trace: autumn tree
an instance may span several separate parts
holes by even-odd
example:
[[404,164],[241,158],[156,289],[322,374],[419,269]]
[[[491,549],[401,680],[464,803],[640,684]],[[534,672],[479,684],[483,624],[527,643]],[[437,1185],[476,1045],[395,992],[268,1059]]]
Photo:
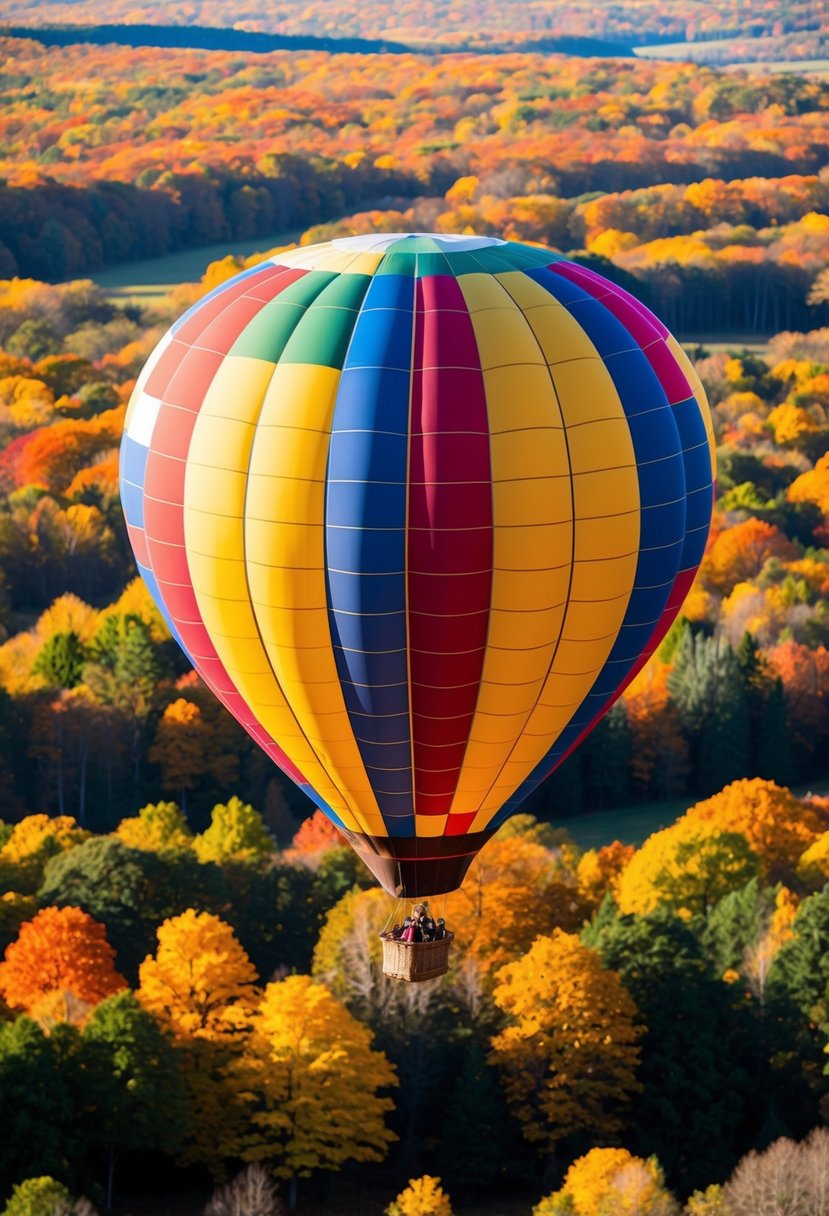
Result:
[[396,1085],[394,1072],[383,1054],[371,1048],[371,1035],[324,987],[303,976],[293,976],[268,986],[253,1019],[253,1028],[235,1069],[249,1107],[250,1131],[230,1150],[247,1160],[270,1161],[276,1176],[289,1180],[294,1205],[297,1179],[310,1176],[317,1169],[337,1170],[347,1161],[381,1161],[394,1137],[383,1120],[393,1103],[378,1092]]
[[734,781],[712,797],[692,806],[684,818],[690,823],[712,825],[723,831],[741,833],[761,861],[765,874],[782,877],[792,871],[801,855],[823,831],[823,823],[815,808],[808,801],[799,799],[787,789],[769,780],[755,778]]
[[603,968],[597,954],[581,944],[576,936],[556,929],[550,937],[539,937],[523,958],[502,968],[495,979],[494,1002],[507,1016],[508,1026],[492,1039],[493,1060],[503,1072],[507,1096],[528,1140],[546,1152],[553,1152],[558,1141],[579,1131],[611,1137],[622,1128],[624,1112],[638,1086],[635,1078],[642,1027],[637,1024],[637,1008],[615,972]]
[[829,1173],[829,1133],[821,1127],[815,1129],[807,1139],[799,1144],[788,1138],[779,1138],[762,1152],[753,1151],[742,1160],[724,1189],[728,1212],[734,1216],[752,1216],[765,1211],[803,1213],[809,1216],[829,1216],[829,1198],[827,1194],[827,1177]]
[[449,1197],[441,1186],[441,1179],[430,1175],[423,1175],[422,1177],[410,1179],[408,1185],[386,1209],[386,1216],[452,1216],[452,1209]]
[[235,795],[225,804],[218,804],[213,808],[210,825],[205,832],[195,838],[194,847],[200,860],[220,862],[232,861],[251,862],[263,861],[272,855],[275,847],[260,814]]
[[343,846],[344,837],[325,813],[317,808],[309,818],[305,819],[292,840],[289,855],[304,864],[316,865],[323,854],[330,849]]
[[38,1176],[29,1178],[15,1186],[3,1212],[3,1216],[73,1216],[76,1212],[80,1215],[83,1209],[74,1204],[69,1190],[64,1184],[49,1176]]
[[756,875],[761,864],[741,832],[724,830],[711,824],[694,822],[686,815],[671,827],[651,835],[634,855],[622,873],[617,889],[619,908],[626,913],[645,914],[661,906],[704,915],[725,893],[742,887]]
[[[518,836],[492,839],[473,862],[460,890],[451,893],[446,902],[446,923],[463,924],[464,930],[455,943],[458,953],[473,959],[483,972],[490,974],[501,965],[525,953],[534,939],[560,928],[570,932],[580,927],[588,914],[588,905],[573,883],[562,881],[554,857],[546,847]],[[498,934],[492,934],[491,927],[496,919],[500,926]]]
[[615,895],[621,875],[636,850],[634,845],[625,845],[617,840],[598,849],[587,850],[579,860],[576,873],[580,891],[583,896],[593,907],[597,907],[608,892]]
[[204,1216],[284,1216],[285,1209],[277,1194],[274,1182],[267,1170],[259,1164],[255,1163],[247,1166],[230,1182],[214,1191],[204,1210]]
[[17,940],[8,946],[0,969],[0,992],[11,1006],[29,1011],[36,1010],[39,1002],[53,993],[69,991],[82,1001],[95,1004],[124,988],[127,984],[114,968],[115,952],[108,943],[104,927],[80,909],[72,907],[58,908],[45,908],[31,921],[22,926]]
[[9,888],[20,893],[32,893],[39,887],[45,867],[49,859],[74,848],[88,838],[89,833],[79,827],[75,819],[70,816],[49,817],[43,813],[26,817],[13,826],[0,851],[0,880],[5,875]]
[[187,810],[186,793],[195,787],[204,769],[205,752],[209,744],[209,735],[202,720],[200,708],[191,701],[179,697],[166,707],[156,727],[155,739],[148,753],[149,761],[160,766],[162,788],[173,791],[179,796],[183,809]]
[[234,1153],[228,1146],[239,1141],[248,1122],[239,1096],[240,1084],[230,1064],[242,1049],[258,995],[255,970],[228,925],[215,916],[190,910],[159,926],[157,956],[147,958],[139,969],[138,1000],[174,1037],[181,1050],[181,1071],[189,1119],[180,1155],[183,1163],[205,1164],[215,1177],[222,1177],[225,1157]]
[[797,555],[794,547],[785,535],[779,529],[764,521],[754,518],[735,525],[720,533],[704,559],[703,576],[718,590],[727,594],[737,583],[754,578],[758,575],[769,558],[776,557],[782,560],[791,560]]
[[137,816],[122,820],[116,830],[116,835],[127,847],[158,853],[175,853],[192,848],[193,837],[186,820],[177,804],[173,802],[160,802],[153,804],[148,804],[139,811]]
[[622,1148],[595,1148],[570,1164],[561,1189],[533,1208],[533,1216],[559,1216],[565,1212],[571,1212],[573,1216],[633,1216],[679,1216],[679,1205],[665,1187],[663,1173],[656,1158],[641,1159]]
[[163,923],[158,930],[158,947],[155,957],[146,958],[139,970],[139,999],[176,1037],[184,1040],[195,1038],[223,1041],[237,1037],[243,1030],[257,999],[256,972],[229,925],[213,914],[190,910]]

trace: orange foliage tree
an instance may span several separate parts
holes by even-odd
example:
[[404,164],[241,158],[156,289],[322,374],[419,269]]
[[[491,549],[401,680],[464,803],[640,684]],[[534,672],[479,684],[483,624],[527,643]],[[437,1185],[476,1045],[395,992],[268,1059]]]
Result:
[[55,993],[70,993],[80,1001],[93,1005],[126,987],[126,980],[114,969],[115,952],[107,941],[105,927],[77,907],[44,908],[33,920],[23,924],[17,940],[9,945],[0,968],[0,993],[10,1006],[32,1012],[46,998]]
[[446,900],[446,917],[448,926],[463,925],[463,932],[456,941],[457,953],[475,960],[483,971],[491,973],[499,966],[523,954],[537,937],[559,928],[571,931],[579,928],[590,912],[588,904],[575,886],[560,880],[553,855],[546,847],[517,835],[493,839],[473,862],[460,890],[451,893]]
[[750,518],[720,533],[709,550],[703,562],[703,577],[716,589],[727,594],[740,582],[748,581],[758,575],[769,558],[776,557],[784,561],[792,560],[798,555],[795,547],[779,529],[763,520]]

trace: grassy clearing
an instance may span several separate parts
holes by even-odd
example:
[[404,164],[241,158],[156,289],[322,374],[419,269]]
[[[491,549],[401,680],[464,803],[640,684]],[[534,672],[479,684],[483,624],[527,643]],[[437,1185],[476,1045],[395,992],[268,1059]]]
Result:
[[625,844],[641,845],[649,835],[674,823],[695,800],[686,798],[678,800],[628,806],[588,813],[570,818],[556,820],[554,826],[566,829],[578,846],[584,849],[601,847],[617,840]]
[[208,264],[230,254],[247,258],[254,254],[296,241],[300,234],[296,229],[242,242],[223,242],[170,254],[161,257],[122,263],[108,267],[90,276],[94,282],[106,291],[114,301],[147,304],[155,303],[180,284],[199,281]]

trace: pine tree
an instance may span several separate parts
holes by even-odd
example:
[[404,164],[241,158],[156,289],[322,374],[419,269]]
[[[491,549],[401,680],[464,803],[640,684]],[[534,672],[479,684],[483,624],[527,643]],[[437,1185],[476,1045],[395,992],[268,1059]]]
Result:
[[460,1072],[447,1098],[437,1153],[438,1164],[451,1189],[465,1192],[485,1190],[495,1181],[501,1171],[511,1127],[505,1101],[495,1071],[487,1062],[484,1051],[473,1041],[466,1050]]
[[732,648],[722,640],[688,630],[682,637],[676,652],[674,669],[668,679],[668,686],[679,712],[682,729],[691,749],[692,771],[697,788],[703,793],[713,793],[729,781],[748,774],[750,762],[750,740],[744,681],[738,660]]

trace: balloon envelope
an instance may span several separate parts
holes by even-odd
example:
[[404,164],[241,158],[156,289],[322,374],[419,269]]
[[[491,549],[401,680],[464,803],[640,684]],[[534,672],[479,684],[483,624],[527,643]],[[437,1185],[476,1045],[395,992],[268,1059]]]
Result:
[[680,608],[703,554],[713,502],[713,439],[704,392],[685,354],[663,325],[632,296],[592,271],[541,248],[487,238],[387,234],[344,239],[280,254],[240,274],[199,301],[166,333],[143,370],[130,404],[121,454],[122,500],[136,561],[174,636],[202,678],[268,754],[339,826],[388,890],[414,896],[455,889],[480,846],[582,739],[653,652]]

